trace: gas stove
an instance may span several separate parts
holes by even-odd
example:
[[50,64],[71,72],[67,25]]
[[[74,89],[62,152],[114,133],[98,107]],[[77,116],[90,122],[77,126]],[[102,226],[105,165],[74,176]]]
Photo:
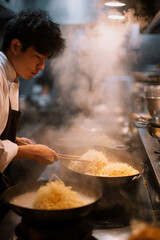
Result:
[[48,223],[36,222],[29,222],[23,219],[22,220],[16,227],[15,230],[15,236],[12,238],[15,240],[50,240],[54,239],[56,240],[60,240],[64,239],[69,240],[73,239],[78,240],[88,240],[97,239],[92,236],[92,225],[88,222],[83,219],[74,221],[62,222],[57,223],[57,222]]

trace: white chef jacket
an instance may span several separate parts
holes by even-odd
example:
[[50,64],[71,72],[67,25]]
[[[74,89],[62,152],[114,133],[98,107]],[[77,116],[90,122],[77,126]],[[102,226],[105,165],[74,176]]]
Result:
[[[10,98],[11,108],[14,110],[18,110],[19,106],[18,100],[19,96],[19,81],[17,77],[17,75],[12,65],[4,54],[0,51],[0,135],[2,134],[3,130],[4,130],[8,119],[9,111],[9,100]],[[0,172],[3,172],[12,159],[16,156],[18,150],[18,146],[14,143],[9,140],[0,140]]]

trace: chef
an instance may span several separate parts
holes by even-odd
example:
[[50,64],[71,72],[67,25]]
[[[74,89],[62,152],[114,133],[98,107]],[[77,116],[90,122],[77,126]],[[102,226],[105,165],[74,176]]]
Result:
[[52,164],[58,157],[55,151],[44,145],[33,143],[30,139],[16,137],[16,132],[18,123],[21,113],[19,109],[18,99],[19,83],[18,76],[20,76],[24,79],[30,79],[38,74],[39,71],[44,69],[46,59],[56,57],[63,52],[65,45],[65,41],[62,37],[59,25],[54,23],[46,12],[39,10],[33,10],[29,9],[22,11],[12,17],[6,25],[2,47],[0,53],[0,194],[8,187],[8,180],[6,175],[5,177],[5,170],[6,168],[12,160],[21,159],[32,159],[41,164]]

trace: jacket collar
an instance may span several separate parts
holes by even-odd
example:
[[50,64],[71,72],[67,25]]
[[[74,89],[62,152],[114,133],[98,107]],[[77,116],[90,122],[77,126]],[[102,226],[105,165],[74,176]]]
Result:
[[18,78],[15,70],[10,62],[4,53],[0,51],[0,65],[1,63],[5,71],[7,79],[9,82],[18,82]]

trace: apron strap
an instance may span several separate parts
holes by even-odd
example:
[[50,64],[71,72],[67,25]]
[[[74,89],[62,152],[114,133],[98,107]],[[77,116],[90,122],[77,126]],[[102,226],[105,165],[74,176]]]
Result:
[[10,186],[10,182],[7,176],[4,175],[4,173],[0,173],[0,194],[1,194]]
[[13,142],[15,142],[16,134],[19,120],[22,113],[21,111],[12,110],[10,104],[8,119],[6,126],[0,137],[1,140],[3,140],[7,139]]

